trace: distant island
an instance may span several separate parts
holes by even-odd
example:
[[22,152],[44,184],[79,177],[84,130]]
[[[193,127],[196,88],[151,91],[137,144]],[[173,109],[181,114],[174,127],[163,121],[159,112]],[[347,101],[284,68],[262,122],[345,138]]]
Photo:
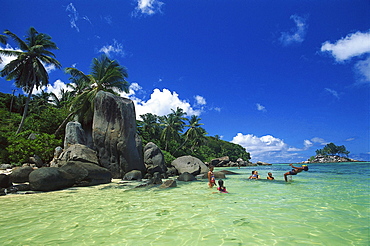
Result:
[[320,149],[316,150],[316,156],[314,156],[310,157],[307,161],[303,161],[302,163],[325,163],[346,162],[360,162],[357,160],[353,160],[355,159],[348,158],[349,151],[347,151],[345,146],[344,145],[340,146],[338,146],[333,143],[329,143],[322,149]]

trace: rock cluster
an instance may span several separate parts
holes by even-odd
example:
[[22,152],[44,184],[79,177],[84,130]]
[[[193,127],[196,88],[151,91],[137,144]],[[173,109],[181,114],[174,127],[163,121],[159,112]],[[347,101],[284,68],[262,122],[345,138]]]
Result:
[[223,156],[225,157],[222,157],[211,160],[209,164],[215,167],[233,167],[250,166],[255,166],[258,164],[254,164],[248,161],[244,161],[242,158],[238,158],[236,162],[231,162],[228,156]]
[[[66,131],[63,148],[59,146],[55,148],[54,157],[48,167],[36,155],[29,159],[33,164],[18,168],[13,168],[9,174],[0,174],[0,195],[19,190],[50,191],[62,189],[74,186],[86,186],[109,183],[113,178],[136,182],[145,179],[145,185],[153,184],[159,185],[163,188],[176,187],[176,180],[167,180],[163,183],[162,178],[166,179],[170,176],[179,176],[177,180],[186,182],[196,180],[196,177],[207,178],[208,166],[196,157],[190,156],[183,156],[174,160],[170,166],[166,166],[163,153],[158,146],[150,141],[143,149],[141,139],[137,134],[135,109],[132,101],[100,90],[97,94],[94,103],[94,111],[93,122],[89,125],[83,126],[78,122],[69,122],[66,126]],[[230,161],[228,156],[212,160],[210,164],[217,167],[222,166],[242,166],[253,165],[249,162],[239,159],[235,162]],[[225,172],[214,172],[216,178],[225,178]],[[5,169],[12,168],[4,163],[1,167]]]
[[304,163],[328,163],[345,162],[357,162],[359,161],[350,158],[338,156],[338,155],[329,156],[327,155],[317,155],[313,158],[303,162]]

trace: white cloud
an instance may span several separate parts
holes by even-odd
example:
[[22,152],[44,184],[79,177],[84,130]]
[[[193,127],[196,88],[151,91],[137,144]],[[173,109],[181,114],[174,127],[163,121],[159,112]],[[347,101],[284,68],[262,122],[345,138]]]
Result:
[[205,98],[199,95],[197,95],[194,97],[196,101],[197,106],[198,105],[206,105],[206,101]]
[[258,111],[261,111],[266,112],[267,111],[264,106],[258,103],[256,105]]
[[[321,47],[321,52],[328,52],[334,57],[337,62],[343,62],[347,60],[351,59],[355,57],[359,57],[363,59],[356,62],[354,66],[355,71],[359,76],[359,82],[361,83],[365,82],[366,83],[370,83],[370,30],[364,33],[357,31],[359,32],[349,34],[344,38],[342,38],[334,43],[333,44],[328,41],[324,42]],[[366,56],[365,60],[362,56]]]
[[281,162],[289,162],[298,158],[305,158],[303,157],[299,157],[299,152],[305,151],[312,147],[315,144],[310,140],[303,140],[303,148],[298,148],[292,147],[285,143],[284,140],[275,137],[271,135],[267,135],[260,137],[250,134],[243,135],[242,133],[238,133],[230,142],[238,144],[245,148],[250,154],[253,162],[260,161],[270,162],[274,163]]
[[352,137],[353,138],[349,138],[344,141],[349,141],[347,142],[351,141],[354,141],[356,139]]
[[44,85],[41,89],[40,87],[39,89],[34,91],[33,94],[38,94],[42,92],[40,91],[44,91],[48,93],[54,93],[59,99],[61,96],[60,92],[63,88],[65,90],[63,91],[73,90],[66,86],[68,85],[64,83],[64,82],[58,79],[53,84],[49,84],[45,87]]
[[[17,56],[7,56],[1,55],[0,57],[2,61],[2,63],[0,63],[0,70],[1,70],[9,63],[17,58]],[[57,68],[52,64],[46,64],[42,62],[48,74],[49,73]],[[18,48],[12,48],[8,43],[5,47],[5,48],[0,47],[1,50],[6,50],[19,51],[23,51]]]
[[[1,55],[0,57],[2,61],[2,63],[0,63],[0,70],[1,70],[9,63],[13,60],[14,60],[18,57],[14,56],[7,56]],[[12,48],[8,43],[5,47],[5,48],[0,47],[1,50],[6,50],[21,51],[23,51],[18,48]]]
[[161,13],[161,8],[164,3],[158,0],[137,0],[137,7],[136,7],[134,12],[133,15],[136,16],[139,14],[146,15],[152,15],[158,13],[158,12]]
[[329,88],[325,88],[325,90],[329,92],[331,94],[338,99],[339,99],[339,95],[338,92]]
[[70,18],[70,22],[71,28],[75,28],[77,32],[80,32],[80,30],[78,26],[77,25],[77,21],[81,19],[86,21],[90,23],[92,25],[91,21],[90,20],[87,16],[83,16],[80,18],[77,10],[73,4],[74,3],[69,3],[67,6],[65,11],[69,13],[68,16]]
[[79,29],[76,23],[79,17],[78,16],[78,12],[72,3],[70,3],[66,8],[66,12],[69,12],[68,16],[70,17],[70,22],[71,28],[75,28],[78,33],[79,31]]
[[281,33],[280,42],[285,46],[295,43],[302,43],[304,40],[306,33],[308,25],[306,23],[306,18],[298,16],[299,15],[293,15],[289,17],[295,22],[296,26],[297,27],[293,28],[290,32],[283,32]]
[[157,114],[155,115],[161,116],[166,115],[172,112],[171,109],[181,108],[189,115],[195,115],[199,116],[202,112],[202,109],[197,109],[193,106],[186,100],[182,100],[176,92],[172,92],[167,89],[162,90],[155,88],[147,101],[136,97],[136,93],[140,91],[141,87],[137,83],[133,83],[130,87],[130,94],[122,93],[120,95],[130,98],[134,102],[135,106],[136,114],[136,118],[139,119],[141,115],[148,113]]
[[117,40],[113,40],[113,44],[104,46],[98,51],[104,53],[108,56],[112,55],[111,54],[111,53],[115,53],[124,57],[125,53],[123,49],[123,45],[122,44],[117,42]]
[[318,143],[322,145],[324,145],[328,144],[328,142],[322,138],[316,137],[315,137],[310,140],[314,143]]
[[370,53],[370,30],[365,33],[358,32],[351,34],[347,35],[346,37],[341,39],[337,41],[333,44],[328,41],[322,44],[321,51],[324,52],[330,52],[334,57],[337,61],[341,62],[366,53]]
[[370,56],[368,56],[367,59],[360,61],[358,61],[355,65],[355,71],[359,74],[360,78],[360,82],[370,82]]
[[251,153],[251,157],[255,160],[260,160],[274,153],[288,150],[288,145],[282,140],[269,135],[258,137],[252,134],[243,135],[242,133],[238,133],[230,142],[238,144],[244,147],[247,151]]

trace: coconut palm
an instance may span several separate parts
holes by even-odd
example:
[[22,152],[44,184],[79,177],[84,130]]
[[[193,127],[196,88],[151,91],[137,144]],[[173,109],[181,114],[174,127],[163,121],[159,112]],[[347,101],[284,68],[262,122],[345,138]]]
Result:
[[22,119],[16,133],[21,132],[27,113],[29,102],[34,88],[38,89],[43,86],[46,86],[49,82],[49,77],[44,65],[54,65],[57,69],[61,67],[60,63],[55,59],[55,55],[48,50],[58,49],[55,43],[51,41],[51,37],[46,34],[37,32],[35,28],[30,27],[24,41],[15,34],[7,30],[4,33],[15,41],[21,50],[0,50],[0,54],[6,56],[12,56],[17,57],[9,63],[0,71],[0,75],[8,80],[15,80],[15,85],[18,87],[23,89],[28,95]]
[[91,74],[86,74],[79,70],[73,67],[69,67],[65,69],[66,73],[70,74],[71,76],[70,80],[75,84],[77,94],[72,102],[70,107],[71,113],[57,130],[56,134],[62,126],[66,123],[71,116],[76,115],[78,121],[85,125],[89,125],[91,122],[93,117],[94,101],[97,93],[102,90],[115,94],[123,91],[127,93],[129,92],[129,83],[124,79],[128,77],[127,69],[119,64],[117,61],[109,59],[104,53],[101,57],[92,59]]
[[206,132],[201,126],[205,124],[198,122],[202,119],[197,116],[193,114],[189,120],[189,124],[185,127],[189,127],[185,133],[184,132],[185,140],[181,145],[175,152],[174,154],[181,148],[189,141],[191,142],[191,149],[193,152],[194,147],[199,145],[205,140],[205,136]]
[[147,113],[143,115],[140,115],[141,121],[138,121],[139,129],[141,130],[141,134],[143,134],[144,138],[152,141],[153,140],[157,138],[160,134],[161,129],[160,128],[158,121],[158,116],[154,114],[150,113]]

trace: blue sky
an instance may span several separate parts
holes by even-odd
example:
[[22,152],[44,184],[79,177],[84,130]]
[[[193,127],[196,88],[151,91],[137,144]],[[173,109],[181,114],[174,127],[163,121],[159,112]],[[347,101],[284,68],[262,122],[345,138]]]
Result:
[[[210,136],[219,135],[224,140],[240,144],[252,154],[252,161],[279,162],[297,162],[304,161],[329,142],[345,146],[351,152],[350,157],[362,160],[370,160],[369,117],[370,107],[370,2],[366,0],[293,1],[197,0],[125,0],[31,1],[1,0],[0,31],[8,29],[22,38],[30,26],[50,35],[59,48],[55,53],[63,68],[73,66],[88,74],[92,59],[104,53],[117,60],[129,70],[130,94],[121,94],[135,101],[137,115],[149,112],[161,115],[169,114],[171,108],[181,107],[190,115],[197,114]],[[69,82],[68,77],[63,71],[49,67],[50,85],[45,91],[57,92]],[[14,87],[13,82],[0,78],[1,92],[10,93]],[[18,49],[12,41],[1,49]],[[5,58],[1,68],[12,58]],[[18,89],[16,93],[24,93]]]

